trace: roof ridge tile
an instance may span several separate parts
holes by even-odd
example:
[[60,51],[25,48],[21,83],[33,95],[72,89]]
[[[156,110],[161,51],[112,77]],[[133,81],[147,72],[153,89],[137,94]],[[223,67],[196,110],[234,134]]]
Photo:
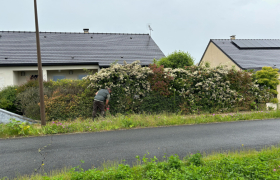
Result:
[[[103,33],[97,32],[91,32],[87,33],[79,32],[59,32],[53,31],[55,32],[49,31],[50,32],[44,31],[46,32],[41,31],[38,33],[49,33],[62,34],[66,33],[64,34],[108,34],[113,35],[111,34],[118,35],[149,35],[149,33],[107,33],[101,32]],[[4,30],[0,31],[0,32],[5,33],[35,33],[35,31],[5,31]]]

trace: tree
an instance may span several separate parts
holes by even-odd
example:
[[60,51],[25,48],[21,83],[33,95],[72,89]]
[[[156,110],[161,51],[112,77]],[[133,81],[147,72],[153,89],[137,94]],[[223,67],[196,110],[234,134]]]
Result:
[[263,86],[265,86],[275,91],[272,91],[273,94],[277,94],[277,85],[279,84],[279,80],[278,79],[279,75],[278,73],[279,69],[274,69],[271,67],[263,67],[262,70],[256,72],[256,75],[257,83]]
[[188,52],[180,51],[176,51],[165,57],[161,58],[157,63],[157,65],[163,65],[165,69],[166,68],[173,68],[171,69],[180,68],[184,68],[186,66],[190,66],[194,65],[194,59]]

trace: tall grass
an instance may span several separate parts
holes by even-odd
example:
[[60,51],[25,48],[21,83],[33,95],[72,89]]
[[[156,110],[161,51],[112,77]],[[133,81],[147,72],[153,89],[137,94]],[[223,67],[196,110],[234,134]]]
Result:
[[206,123],[223,122],[227,122],[245,120],[265,119],[278,118],[280,117],[280,111],[279,110],[275,111],[260,111],[248,113],[211,114],[187,116],[178,114],[170,114],[166,113],[158,114],[133,114],[125,116],[120,114],[115,116],[108,114],[106,118],[100,118],[93,122],[90,118],[86,119],[78,118],[73,121],[58,120],[46,123],[48,124],[42,127],[38,124],[29,125],[27,124],[14,121],[5,125],[0,123],[0,138],[4,138],[22,136],[38,136],[50,134],[68,133],[89,132],[108,131],[112,130],[125,129],[137,128],[154,127],[163,126],[184,125],[199,124]]

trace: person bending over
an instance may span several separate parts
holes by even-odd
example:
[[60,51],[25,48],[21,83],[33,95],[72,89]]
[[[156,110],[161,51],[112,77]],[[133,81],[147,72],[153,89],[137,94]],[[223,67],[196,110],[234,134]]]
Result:
[[[96,96],[94,97],[93,110],[92,117],[94,122],[94,120],[95,116],[96,118],[97,108],[99,108],[101,112],[101,116],[105,117],[105,110],[107,106],[108,108],[108,105],[110,97],[110,93],[112,92],[110,88],[106,89],[101,89],[95,94]],[[103,104],[106,103],[105,105]]]

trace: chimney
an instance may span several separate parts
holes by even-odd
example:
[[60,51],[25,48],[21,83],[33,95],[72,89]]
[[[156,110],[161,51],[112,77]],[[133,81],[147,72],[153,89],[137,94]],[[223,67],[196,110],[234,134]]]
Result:
[[231,40],[235,40],[235,36],[237,35],[234,35],[230,36],[230,38]]
[[83,29],[84,33],[89,33],[89,29],[87,28],[85,28]]

